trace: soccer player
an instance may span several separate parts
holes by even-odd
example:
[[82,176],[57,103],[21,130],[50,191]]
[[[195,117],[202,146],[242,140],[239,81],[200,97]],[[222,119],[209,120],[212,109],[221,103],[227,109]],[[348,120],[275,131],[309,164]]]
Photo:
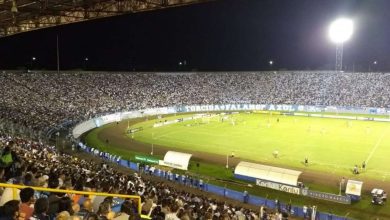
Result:
[[366,166],[366,162],[364,160],[362,164],[362,168],[365,172]]
[[359,166],[355,165],[353,170],[353,174],[359,174],[358,167]]
[[308,157],[305,157],[304,162],[305,166],[308,166]]
[[276,149],[273,153],[274,158],[278,158],[278,151]]

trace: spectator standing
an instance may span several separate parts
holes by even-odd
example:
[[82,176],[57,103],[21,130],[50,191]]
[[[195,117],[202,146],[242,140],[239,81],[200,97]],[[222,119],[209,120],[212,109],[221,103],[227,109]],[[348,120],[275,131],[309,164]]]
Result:
[[49,206],[49,203],[47,198],[38,198],[34,205],[34,212],[30,220],[48,220],[50,219],[48,214],[47,214]]
[[30,206],[34,205],[35,199],[34,200],[34,195],[35,191],[31,188],[25,188],[20,191],[20,195],[21,203],[19,208],[19,212],[25,214],[25,220],[29,220],[32,215],[34,211],[34,208]]
[[305,205],[304,204],[302,211],[303,211],[303,215],[304,219],[307,219],[308,215],[308,207]]
[[127,200],[123,202],[121,206],[120,212],[118,213],[114,219],[115,220],[128,220],[132,212],[132,205],[130,201]]

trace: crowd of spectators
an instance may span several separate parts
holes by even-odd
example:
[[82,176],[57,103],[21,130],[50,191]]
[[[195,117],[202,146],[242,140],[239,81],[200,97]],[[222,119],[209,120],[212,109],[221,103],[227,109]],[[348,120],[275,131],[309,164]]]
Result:
[[128,110],[177,105],[204,104],[248,103],[263,104],[290,104],[365,107],[390,107],[390,73],[346,73],[324,72],[284,72],[194,73],[100,73],[6,73],[0,73],[0,92],[3,96],[0,100],[0,120],[8,120],[20,123],[36,131],[42,131],[67,121],[76,122],[90,118],[100,114]]
[[[34,186],[85,191],[103,192],[116,194],[137,195],[141,196],[141,213],[138,213],[138,203],[133,200],[124,200],[119,212],[113,212],[111,208],[115,202],[112,197],[97,196],[93,197],[82,196],[74,194],[56,193],[37,193],[30,187],[18,190],[16,200],[11,188],[4,188],[0,194],[0,220],[50,220],[54,218],[61,220],[76,220],[80,219],[93,220],[127,220],[140,219],[140,214],[149,216],[153,219],[181,220],[198,219],[226,219],[243,220],[260,219],[259,212],[229,204],[225,201],[220,201],[173,187],[163,181],[147,180],[136,173],[130,174],[121,172],[104,162],[100,161],[81,159],[73,155],[58,152],[54,146],[50,146],[37,142],[20,138],[15,138],[0,134],[0,182],[4,182],[29,186]],[[261,219],[282,219],[282,213],[270,214],[265,210]]]
[[[0,131],[9,121],[14,128],[41,133],[66,122],[76,123],[98,115],[121,111],[177,105],[243,103],[316,105],[362,107],[390,107],[390,73],[346,73],[324,72],[297,72],[183,73],[60,73],[10,73],[2,72],[0,78]],[[232,205],[171,187],[164,182],[152,182],[137,175],[121,173],[107,164],[83,160],[71,155],[60,153],[53,147],[24,138],[16,138],[0,135],[0,182],[14,183],[33,186],[138,195],[142,197],[142,213],[156,219],[259,219],[259,212]],[[113,213],[111,207],[114,201],[109,197],[98,197],[91,198],[61,193],[39,194],[29,187],[18,191],[19,199],[14,200],[12,190],[6,187],[0,195],[0,220],[17,219],[73,219],[138,219],[137,204],[130,200],[124,202],[119,213]],[[282,218],[277,214],[275,219]]]

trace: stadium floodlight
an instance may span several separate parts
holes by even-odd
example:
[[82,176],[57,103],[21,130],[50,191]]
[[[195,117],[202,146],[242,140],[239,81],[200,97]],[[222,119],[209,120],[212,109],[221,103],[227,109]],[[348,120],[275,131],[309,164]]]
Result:
[[269,63],[272,67],[273,64],[273,61],[271,60],[270,59]]
[[330,40],[336,44],[336,63],[335,67],[336,71],[342,71],[342,66],[343,48],[343,44],[350,39],[353,33],[354,25],[352,20],[347,18],[339,18],[332,22],[329,27],[329,36]]
[[85,57],[84,60],[87,61],[90,59],[87,57]]
[[32,57],[32,61],[35,61],[36,59],[36,57]]
[[377,70],[376,69],[376,67],[378,63],[375,59],[371,64],[369,61],[368,70],[369,72]]
[[343,43],[350,39],[352,35],[353,31],[353,21],[350,19],[344,18],[340,18],[332,22],[329,28],[329,36],[332,42],[339,44],[339,43]]

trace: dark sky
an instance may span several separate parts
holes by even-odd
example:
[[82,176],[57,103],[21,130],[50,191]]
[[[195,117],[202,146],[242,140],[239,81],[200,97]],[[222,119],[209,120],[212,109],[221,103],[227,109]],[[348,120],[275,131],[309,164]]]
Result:
[[[344,45],[344,62],[350,69],[354,63],[356,70],[367,70],[370,63],[377,59],[378,64],[372,68],[379,70],[390,70],[390,0],[225,0],[163,10],[126,15],[40,30],[0,39],[0,68],[13,69],[30,64],[31,57],[38,57],[34,64],[34,68],[49,69],[56,69],[56,34],[60,39],[60,53],[61,69],[118,70],[189,70],[269,70],[268,60],[274,60],[274,69],[333,69],[335,52],[335,47],[327,38],[327,27],[334,18],[341,16],[352,17],[355,21],[355,32],[351,40]],[[179,66],[177,62],[186,60],[187,66]],[[84,57],[88,57],[88,63],[83,62]]]

